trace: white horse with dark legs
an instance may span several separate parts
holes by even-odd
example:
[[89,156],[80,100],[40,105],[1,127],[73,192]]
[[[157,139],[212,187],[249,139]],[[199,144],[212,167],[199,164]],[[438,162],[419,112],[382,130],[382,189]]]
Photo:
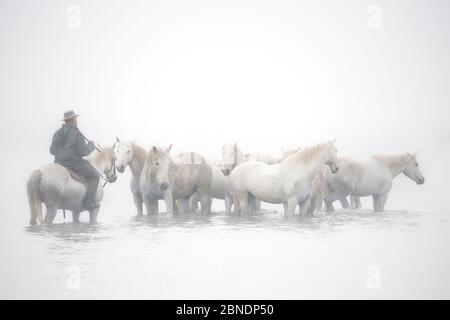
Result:
[[167,151],[154,146],[149,152],[143,168],[140,180],[140,186],[147,212],[151,214],[158,214],[157,203],[158,199],[164,199],[168,213],[176,213],[176,200],[181,210],[190,213],[189,199],[194,193],[198,193],[201,206],[201,214],[211,214],[211,204],[210,195],[212,176],[212,171],[211,166],[207,163],[203,157],[195,153],[184,153],[173,157],[169,155]]
[[333,172],[337,172],[336,159],[336,155],[337,151],[333,141],[328,142],[301,149],[277,164],[268,165],[261,162],[251,161],[241,163],[231,171],[230,178],[231,186],[237,201],[239,201],[241,214],[252,214],[254,211],[254,205],[255,199],[271,203],[283,203],[286,216],[294,216],[297,204],[301,207],[300,213],[305,211],[309,206],[309,201],[314,179],[320,170],[322,165],[327,164]]
[[116,138],[116,142],[113,147],[114,154],[116,159],[116,165],[119,172],[123,173],[126,167],[129,166],[131,171],[132,176],[130,184],[130,188],[132,193],[134,202],[136,206],[138,216],[143,216],[143,198],[142,193],[140,189],[140,178],[143,167],[145,162],[147,158],[147,153],[144,149],[133,142],[123,142],[118,138]]
[[[32,173],[27,182],[27,192],[31,213],[30,224],[44,223],[51,224],[55,217],[58,209],[62,209],[72,211],[73,220],[74,224],[79,222],[80,213],[85,210],[83,204],[86,191],[86,186],[84,183],[74,179],[68,169],[56,163],[52,163],[44,166]],[[102,148],[100,153],[95,149],[90,155],[84,158],[99,172],[103,174],[110,183],[115,182],[117,178],[116,172],[115,159],[111,148]],[[103,196],[103,183],[100,179],[95,199],[97,203],[101,203]],[[100,207],[89,211],[89,219],[91,223],[96,223],[98,214]],[[42,212],[42,202],[46,207],[46,214],[44,219]]]
[[326,176],[325,201],[328,212],[334,211],[333,202],[341,197],[350,195],[354,197],[355,205],[358,205],[359,197],[369,196],[373,196],[373,208],[375,212],[383,211],[387,198],[392,186],[392,182],[395,177],[402,173],[414,181],[418,184],[423,184],[425,180],[419,168],[417,160],[415,155],[410,153],[387,153],[372,156],[368,160],[362,161],[349,158],[339,158],[338,163],[340,169],[337,174]]

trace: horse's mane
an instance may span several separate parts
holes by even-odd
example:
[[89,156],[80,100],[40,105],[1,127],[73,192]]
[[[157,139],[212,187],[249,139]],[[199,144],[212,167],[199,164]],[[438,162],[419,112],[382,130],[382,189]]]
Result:
[[97,166],[104,162],[110,161],[110,160],[113,156],[113,148],[111,147],[103,147],[99,149],[101,150],[101,152],[95,151],[89,155],[86,159],[91,162],[92,162]]
[[286,163],[292,165],[305,164],[311,161],[316,155],[329,146],[329,142],[324,142],[326,143],[323,143],[304,148],[300,148],[298,149],[292,154],[283,160],[281,163]]
[[381,162],[389,168],[397,168],[402,166],[406,164],[407,160],[406,154],[404,153],[386,153],[382,154],[372,155],[371,158],[373,158]]
[[136,161],[137,166],[141,171],[147,158],[147,153],[144,149],[133,142],[131,145],[131,147],[134,157],[135,162]]

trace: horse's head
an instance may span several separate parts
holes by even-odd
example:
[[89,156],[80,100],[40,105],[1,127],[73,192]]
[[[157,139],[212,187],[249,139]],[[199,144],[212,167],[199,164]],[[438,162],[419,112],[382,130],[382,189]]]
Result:
[[134,157],[133,152],[133,147],[131,142],[124,142],[120,141],[120,139],[116,137],[116,141],[113,146],[113,153],[115,158],[115,162],[117,169],[120,173],[123,173],[126,167],[127,166],[132,162]]
[[169,155],[170,147],[165,150],[159,147],[153,146],[150,150],[148,154],[147,161],[147,169],[150,176],[150,182],[157,185],[162,193],[169,188],[169,171],[170,159]]
[[402,172],[405,175],[414,181],[418,184],[423,184],[425,180],[425,179],[419,168],[419,165],[415,154],[408,153],[404,155],[405,166]]
[[106,179],[109,183],[113,183],[117,180],[116,159],[114,152],[114,148],[113,147],[103,148],[100,155],[101,159],[104,159],[100,162],[102,162],[101,167],[100,167]]
[[231,172],[239,163],[243,161],[242,157],[243,157],[242,153],[239,148],[236,142],[232,144],[224,144],[222,148],[222,159],[223,163],[222,168],[222,173],[226,176],[228,176]]
[[325,143],[326,152],[326,157],[325,164],[329,166],[330,169],[333,174],[337,172],[339,168],[337,164],[337,149],[335,145],[335,139]]

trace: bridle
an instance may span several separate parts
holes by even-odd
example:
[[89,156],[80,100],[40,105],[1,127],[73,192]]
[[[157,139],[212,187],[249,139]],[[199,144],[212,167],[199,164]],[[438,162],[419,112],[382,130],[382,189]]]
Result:
[[116,176],[116,166],[114,156],[113,156],[111,160],[111,165],[109,169],[105,171],[104,172],[105,176],[106,174],[106,178],[104,178],[105,182],[103,186],[103,188],[106,184],[106,183],[110,182],[111,178],[112,177]]

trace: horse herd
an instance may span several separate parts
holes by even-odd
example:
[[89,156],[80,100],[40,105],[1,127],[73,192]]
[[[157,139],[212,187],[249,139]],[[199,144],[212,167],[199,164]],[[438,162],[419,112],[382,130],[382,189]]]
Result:
[[[212,198],[224,200],[226,212],[244,215],[250,215],[260,211],[261,202],[283,204],[285,216],[290,217],[295,215],[298,207],[298,213],[311,215],[317,210],[334,211],[333,202],[338,200],[344,208],[361,206],[359,197],[373,196],[373,211],[383,211],[394,178],[402,173],[418,184],[423,184],[425,180],[419,168],[415,153],[389,153],[374,155],[365,160],[358,160],[347,157],[338,157],[334,140],[306,147],[286,151],[279,157],[254,154],[245,154],[236,143],[224,145],[222,149],[222,161],[212,163],[199,154],[191,152],[174,155],[169,154],[171,147],[163,148],[154,146],[148,151],[133,142],[121,141],[118,137],[113,146],[94,151],[86,159],[106,181],[113,182],[117,180],[117,171],[123,173],[128,166],[132,174],[130,187],[137,210],[137,215],[143,215],[145,206],[146,214],[159,214],[158,200],[165,200],[166,212],[188,214],[198,210],[199,202],[201,214],[210,214]],[[78,223],[80,214],[83,210],[83,200],[86,189],[85,184],[72,173],[60,165],[53,163],[44,166],[32,173],[27,182],[27,192],[31,213],[30,224],[52,223],[59,209],[72,211],[73,222]],[[90,223],[96,223],[99,208],[89,211]],[[100,182],[95,200],[100,203],[103,197],[103,186]],[[44,219],[42,212],[42,202],[46,207],[46,214]],[[350,195],[351,205],[346,199]]]

